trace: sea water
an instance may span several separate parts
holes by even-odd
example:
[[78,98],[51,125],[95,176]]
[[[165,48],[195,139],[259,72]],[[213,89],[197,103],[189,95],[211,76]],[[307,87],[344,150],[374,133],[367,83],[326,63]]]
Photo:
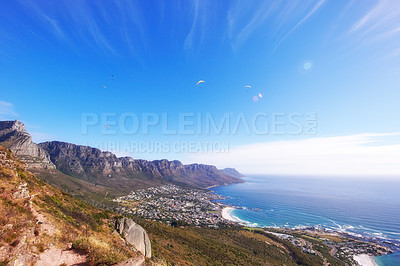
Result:
[[[231,205],[241,207],[232,212],[232,216],[250,226],[266,227],[282,227],[299,228],[311,226],[335,230],[365,237],[370,237],[389,240],[400,241],[400,180],[350,178],[318,178],[270,176],[252,176],[245,179],[245,183],[236,184],[213,188],[216,193],[228,197],[224,202]],[[400,265],[399,252],[394,254],[380,257],[376,261],[381,265]]]

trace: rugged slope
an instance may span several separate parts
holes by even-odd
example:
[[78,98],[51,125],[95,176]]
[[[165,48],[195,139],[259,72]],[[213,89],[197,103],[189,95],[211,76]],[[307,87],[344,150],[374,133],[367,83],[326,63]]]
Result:
[[[136,224],[113,213],[100,210],[45,183],[24,169],[24,164],[14,157],[10,150],[0,146],[0,265],[81,265],[87,263],[93,265],[137,265],[196,265],[321,265],[322,261],[319,257],[301,252],[299,248],[286,241],[276,239],[266,234],[258,234],[239,227],[218,230],[193,227],[173,227],[157,222],[150,221],[135,217],[130,217]],[[147,259],[122,240],[114,228],[121,232],[127,241],[138,245],[139,250],[144,249]],[[137,223],[144,227],[149,236],[143,235],[143,229],[138,228]],[[144,238],[136,238],[137,234]],[[143,243],[136,243],[142,239]]]
[[48,265],[49,260],[54,265],[80,263],[84,262],[95,264],[112,264],[132,258],[139,258],[141,255],[124,242],[112,227],[117,215],[97,209],[84,202],[69,195],[45,183],[26,170],[24,164],[14,157],[10,150],[0,145],[0,265],[30,265],[35,263],[39,265]]
[[0,141],[1,145],[12,150],[13,153],[22,161],[27,164],[29,169],[55,169],[55,165],[51,162],[48,154],[41,148],[36,144],[32,142],[31,136],[27,133],[24,124],[21,122],[16,120],[14,121],[0,121]]
[[211,186],[224,185],[240,182],[243,180],[220,172],[215,166],[198,164],[183,165],[180,161],[156,160],[157,161],[138,160],[128,157],[118,158],[113,154],[109,152],[103,152],[99,149],[62,142],[55,141],[38,144],[39,146],[49,154],[51,160],[62,173],[73,176],[86,181],[111,187],[130,187],[134,189],[169,183],[180,185],[192,186],[198,188],[206,188]]
[[291,244],[289,241],[282,240],[264,232],[260,229],[256,230],[248,229],[240,227],[230,227],[216,230],[212,229],[193,227],[174,227],[159,223],[144,220],[136,217],[137,222],[143,226],[149,235],[152,242],[153,253],[152,254],[154,260],[164,262],[168,265],[288,265],[323,265],[322,259],[315,255],[302,252],[300,248]]

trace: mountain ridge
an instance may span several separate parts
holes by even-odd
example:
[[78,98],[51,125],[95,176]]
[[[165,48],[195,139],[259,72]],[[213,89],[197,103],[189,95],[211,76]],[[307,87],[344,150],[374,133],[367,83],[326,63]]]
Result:
[[218,169],[222,172],[226,174],[234,177],[241,178],[245,177],[244,175],[239,172],[234,168],[226,168],[222,169]]
[[[130,157],[118,157],[110,152],[105,152],[95,148],[57,141],[51,141],[38,144],[40,148],[46,151],[49,155],[51,160],[61,172],[90,182],[99,181],[99,183],[112,186],[115,181],[115,178],[119,178],[121,182],[137,185],[140,189],[143,184],[150,180],[157,184],[173,183],[178,185],[191,186],[199,188],[205,188],[217,185],[226,185],[243,181],[219,171],[214,165],[194,164],[185,165],[178,161],[159,160],[149,161],[141,159],[134,159]],[[137,182],[132,182],[135,178]]]
[[30,170],[43,168],[46,169],[56,169],[55,165],[51,161],[49,155],[45,151],[32,141],[32,138],[28,132],[26,131],[25,126],[22,122],[16,120],[14,121],[0,121],[0,143],[5,147],[10,149],[22,162],[26,163]]
[[26,164],[28,169],[36,174],[47,182],[73,194],[84,196],[88,194],[101,195],[108,193],[115,195],[123,193],[128,193],[133,190],[172,183],[178,185],[204,189],[211,187],[245,182],[241,179],[221,172],[214,165],[194,164],[185,165],[178,161],[158,160],[150,161],[128,157],[118,157],[110,152],[91,147],[58,141],[51,141],[38,144],[34,143],[22,122],[16,121],[0,121],[0,144],[12,150],[18,158]]

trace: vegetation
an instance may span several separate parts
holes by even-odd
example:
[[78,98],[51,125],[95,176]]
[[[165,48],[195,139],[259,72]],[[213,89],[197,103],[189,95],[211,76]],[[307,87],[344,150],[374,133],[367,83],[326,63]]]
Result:
[[[6,256],[0,257],[0,265],[4,265],[15,258],[17,249],[21,253],[21,246],[25,246],[25,252],[39,254],[46,250],[50,244],[63,249],[70,247],[88,255],[89,262],[93,265],[110,265],[138,255],[114,232],[113,220],[121,217],[112,212],[99,209],[69,194],[51,186],[24,170],[24,165],[20,162],[6,149],[0,146],[0,223],[1,229],[0,246],[7,246]],[[302,252],[299,247],[293,245],[289,242],[278,238],[259,229],[239,227],[226,227],[217,230],[184,225],[177,223],[171,226],[137,217],[131,217],[147,231],[151,241],[153,258],[147,261],[148,264],[179,265],[323,265],[322,259],[318,256]],[[53,234],[45,233],[35,221],[35,210],[40,211],[55,229]],[[25,182],[29,192],[28,196],[18,198],[12,197]],[[320,251],[325,256],[329,250],[318,241],[310,240],[321,244]],[[336,265],[333,259],[331,263]]]
[[201,228],[191,226],[187,227],[174,227],[133,217],[132,217],[145,228],[152,242],[153,254],[154,260],[158,261],[162,261],[170,265],[280,265],[296,265],[297,260],[301,265],[322,265],[322,260],[314,255],[304,253],[298,248],[288,243],[282,244],[282,240],[276,239],[272,236],[265,234],[260,234],[258,230],[249,231],[241,227],[229,227],[217,230],[213,229]]
[[[1,181],[0,192],[0,224],[1,230],[0,245],[7,248],[0,258],[0,263],[4,264],[16,257],[16,247],[20,246],[18,253],[22,250],[27,253],[40,254],[51,244],[64,249],[70,245],[74,248],[87,254],[90,264],[111,265],[137,255],[114,231],[112,224],[115,214],[95,208],[85,202],[55,188],[45,183],[24,169],[24,165],[13,156],[8,149],[0,146],[0,177]],[[54,227],[54,233],[51,234],[40,229],[40,224],[36,223],[35,210],[45,215],[45,219]],[[21,184],[26,184],[28,194],[20,198],[13,195],[20,190]]]

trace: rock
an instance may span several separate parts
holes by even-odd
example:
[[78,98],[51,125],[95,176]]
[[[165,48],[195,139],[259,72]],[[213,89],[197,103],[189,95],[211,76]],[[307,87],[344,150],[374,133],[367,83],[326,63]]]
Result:
[[2,231],[6,232],[7,231],[12,229],[13,228],[13,224],[7,224],[3,227]]
[[137,250],[141,252],[145,257],[151,258],[151,244],[148,236],[146,231],[139,225],[129,218],[122,218],[115,221],[115,227],[118,233],[123,236],[123,238]]
[[27,164],[27,168],[31,170],[39,168],[51,169],[55,169],[55,165],[50,161],[50,157],[46,151],[45,151],[32,141],[31,137],[26,131],[25,127],[23,123],[17,120],[13,121],[0,121],[0,144],[9,149],[14,153],[16,157],[22,161]]
[[29,191],[27,187],[27,183],[25,181],[18,186],[17,191],[16,190],[13,194],[13,198],[16,199],[29,198],[30,196],[30,195]]

